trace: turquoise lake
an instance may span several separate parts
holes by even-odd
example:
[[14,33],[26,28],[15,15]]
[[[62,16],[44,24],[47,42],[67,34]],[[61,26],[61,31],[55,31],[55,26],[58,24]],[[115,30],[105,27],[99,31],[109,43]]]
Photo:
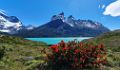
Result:
[[70,37],[66,38],[24,38],[29,40],[36,41],[41,42],[41,41],[46,43],[49,44],[56,44],[60,42],[62,40],[66,41],[64,42],[72,41],[76,39],[77,41],[81,41],[85,39],[89,39],[93,37]]

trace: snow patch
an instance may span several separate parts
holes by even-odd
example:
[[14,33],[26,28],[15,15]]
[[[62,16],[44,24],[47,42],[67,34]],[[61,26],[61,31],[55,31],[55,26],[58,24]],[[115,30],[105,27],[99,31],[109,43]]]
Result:
[[[21,29],[22,25],[22,23],[20,21],[16,22],[11,22],[6,18],[2,15],[8,16],[6,15],[1,11],[0,12],[0,27],[1,25],[0,31],[2,32],[6,32],[11,34],[12,32],[12,34]],[[8,17],[10,18],[9,15]]]

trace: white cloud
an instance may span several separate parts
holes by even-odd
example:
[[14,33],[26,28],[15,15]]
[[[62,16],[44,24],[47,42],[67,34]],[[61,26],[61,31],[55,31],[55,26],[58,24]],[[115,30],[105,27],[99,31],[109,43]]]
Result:
[[109,15],[114,17],[119,16],[120,16],[120,0],[118,0],[110,4],[106,7],[104,12],[102,13],[105,15]]

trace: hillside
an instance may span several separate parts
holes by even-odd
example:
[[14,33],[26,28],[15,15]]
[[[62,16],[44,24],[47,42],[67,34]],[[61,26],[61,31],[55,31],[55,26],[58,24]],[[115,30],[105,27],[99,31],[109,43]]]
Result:
[[120,47],[120,30],[116,30],[114,31],[108,32],[101,35],[97,37],[90,39],[89,41],[96,43],[101,43],[105,45],[105,46],[111,48],[109,47],[113,48],[117,48]]
[[41,50],[45,48],[46,47],[48,46],[44,43],[40,42],[34,42],[27,40],[22,39],[24,38],[14,37],[10,36],[0,35],[0,70],[28,70],[28,69],[30,70],[36,66],[38,64],[39,64],[43,62],[43,56],[45,55],[41,54]]
[[107,57],[108,56],[107,60],[108,58],[108,65],[107,65],[105,70],[120,70],[120,30],[116,30],[114,31],[110,31],[112,32],[105,33],[95,38],[90,39],[88,40],[84,40],[84,42],[87,42],[95,44],[104,44],[107,50],[107,55],[108,53]]

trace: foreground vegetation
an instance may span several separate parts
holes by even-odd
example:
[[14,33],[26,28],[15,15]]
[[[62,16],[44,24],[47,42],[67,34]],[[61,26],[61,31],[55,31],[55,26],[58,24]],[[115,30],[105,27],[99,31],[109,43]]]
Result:
[[88,40],[84,40],[85,43],[100,44],[102,44],[106,47],[107,51],[107,55],[108,63],[105,67],[106,69],[104,70],[120,70],[120,30],[115,30],[117,31],[114,31],[103,34],[102,35],[95,38],[90,39]]
[[[49,48],[48,47],[45,43],[41,42],[35,42],[23,39],[23,38],[8,36],[0,35],[0,70],[53,70],[51,64],[49,60],[51,60],[45,56],[49,55],[48,54],[48,53],[51,54],[54,52],[57,52],[54,55],[57,57],[54,59],[56,62],[56,58],[59,56],[63,57],[60,55],[58,55],[58,53],[60,49],[58,47],[58,50],[54,50],[55,47]],[[105,46],[106,52],[107,64],[104,65],[102,62],[102,68],[101,65],[99,69],[99,66],[97,67],[98,69],[93,69],[94,67],[89,68],[84,70],[99,70],[101,68],[103,69],[101,70],[120,70],[120,30],[116,30],[118,31],[109,32],[95,38],[90,39],[88,40],[84,40],[83,43],[96,46],[99,44],[103,44]],[[63,51],[71,52],[70,53],[74,58],[75,54],[71,54],[74,52],[78,53],[78,51],[73,51],[71,50],[69,51],[68,48],[65,48],[60,50]],[[74,49],[75,50],[76,48],[74,47],[75,45],[76,44],[72,43],[71,44]],[[64,68],[60,70],[67,70],[66,68],[62,67],[58,68]],[[73,63],[74,65],[74,61],[70,61],[68,63],[70,62],[70,64]],[[57,67],[59,63],[59,62],[55,64]],[[65,52],[61,54],[68,54]],[[53,49],[53,51],[48,50],[50,49]],[[62,57],[63,61],[61,62],[65,62],[63,58]],[[75,69],[70,68],[73,70]],[[47,55],[45,54],[46,52],[47,54]],[[82,56],[78,57],[81,58],[81,57]],[[77,61],[77,59],[74,60]],[[80,52],[80,47],[79,50]],[[92,58],[94,57],[89,57]],[[90,62],[85,62],[88,63]],[[52,66],[55,67],[54,65]],[[68,56],[67,58],[69,58]],[[62,65],[64,65],[63,63]],[[65,65],[67,65],[66,63]],[[85,69],[81,69],[83,70]],[[76,64],[75,65],[76,67]]]
[[63,41],[62,41],[56,45],[54,45],[50,47],[51,53],[46,54],[48,55],[48,62],[47,60],[49,70],[79,70],[88,69],[86,70],[90,69],[91,70],[96,69],[100,69],[102,65],[108,64],[107,63],[106,54],[106,50],[102,44],[98,45],[95,45],[95,46],[91,44],[85,44],[81,42],[75,41],[71,41],[67,43],[66,43]]
[[28,40],[24,40],[23,38],[8,36],[0,35],[0,70],[35,70],[35,68],[33,67],[35,67],[39,64],[44,62],[44,55],[41,51],[48,46],[44,43],[40,42],[33,42]]

